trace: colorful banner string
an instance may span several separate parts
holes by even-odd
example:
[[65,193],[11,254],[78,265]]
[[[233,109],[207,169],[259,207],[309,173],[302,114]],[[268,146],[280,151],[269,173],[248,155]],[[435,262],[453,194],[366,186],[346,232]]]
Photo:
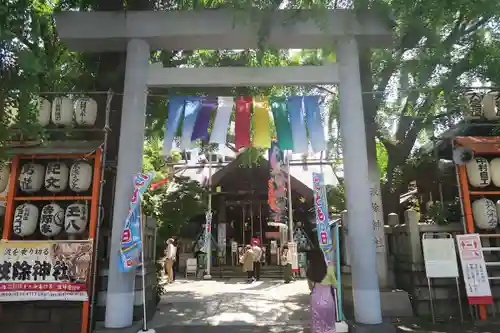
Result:
[[172,149],[173,141],[178,129],[181,118],[183,115],[185,104],[185,97],[180,97],[176,96],[169,99],[168,104],[168,117],[166,121],[165,128],[165,135],[163,145],[163,156],[169,156]]
[[250,97],[238,97],[236,101],[235,127],[235,145],[236,149],[246,148],[251,146],[250,141],[250,124],[251,120],[252,98]]
[[254,129],[253,146],[259,148],[270,148],[271,144],[270,127],[269,120],[270,122],[269,113],[269,103],[267,98],[261,97],[256,97],[253,101],[253,105],[254,115],[253,119],[254,123]]
[[269,149],[274,132],[271,124],[275,126],[277,144],[280,150],[291,150],[295,153],[309,153],[309,144],[314,152],[320,152],[326,150],[326,141],[322,121],[319,96],[259,97],[240,96],[235,99],[231,97],[198,97],[174,96],[168,101],[168,118],[165,125],[165,137],[163,147],[163,152],[166,156],[170,155],[174,139],[180,127],[180,150],[192,149],[194,141],[201,140],[222,145],[227,143],[227,133],[231,125],[230,121],[234,110],[234,142],[236,149],[251,147]]

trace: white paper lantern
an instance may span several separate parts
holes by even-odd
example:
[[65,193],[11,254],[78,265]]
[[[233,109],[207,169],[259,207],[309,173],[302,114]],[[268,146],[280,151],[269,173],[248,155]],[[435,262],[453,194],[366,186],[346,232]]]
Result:
[[491,183],[491,177],[490,166],[488,162],[485,158],[481,157],[476,157],[466,164],[467,175],[470,185],[474,187],[481,188],[489,186]]
[[489,230],[493,229],[497,226],[498,222],[498,217],[496,205],[493,202],[493,201],[486,198],[481,199],[477,200],[472,203],[472,211],[475,223],[478,228],[485,230]]
[[482,106],[483,93],[472,91],[467,91],[464,96],[466,100],[468,107],[465,113],[464,118],[467,120],[480,119],[483,113]]
[[51,104],[47,99],[39,97],[38,101],[37,112],[37,118],[38,124],[44,127],[48,125],[49,125],[51,116]]
[[490,161],[490,168],[491,180],[494,186],[495,185],[496,187],[500,187],[500,158],[495,158]]
[[77,203],[75,203],[68,206],[66,210],[65,217],[65,231],[69,234],[79,234],[84,232],[86,228],[88,220],[88,210],[86,205]]
[[15,210],[13,220],[13,232],[17,235],[23,237],[30,236],[35,232],[37,225],[39,214],[39,209],[34,204],[25,203],[18,206]]
[[500,103],[500,97],[499,92],[495,91],[491,91],[486,94],[485,95],[482,101],[484,117],[488,120],[496,120],[500,118],[498,113],[500,110],[499,111]]
[[94,126],[97,118],[97,103],[94,99],[90,98],[79,98],[75,103],[74,108],[74,112],[75,120],[78,125],[85,126]]
[[53,124],[60,126],[71,126],[73,123],[73,107],[72,102],[69,98],[65,97],[56,97],[52,104],[52,112],[51,116]]
[[69,169],[67,165],[63,163],[58,162],[54,162],[48,164],[46,168],[45,179],[45,188],[49,191],[54,193],[58,193],[64,191],[67,187],[69,175]]
[[10,166],[8,163],[0,162],[0,193],[6,191],[9,179],[10,171]]
[[69,180],[71,190],[78,193],[87,191],[90,187],[92,180],[92,166],[86,162],[80,161],[75,163],[71,166]]
[[40,220],[40,231],[44,236],[51,237],[55,236],[61,232],[64,222],[64,210],[59,205],[55,203],[50,204],[46,205],[42,208]]
[[42,188],[44,178],[45,168],[43,165],[34,163],[29,163],[24,165],[23,164],[19,178],[20,186],[20,190],[27,193],[34,193],[38,191]]

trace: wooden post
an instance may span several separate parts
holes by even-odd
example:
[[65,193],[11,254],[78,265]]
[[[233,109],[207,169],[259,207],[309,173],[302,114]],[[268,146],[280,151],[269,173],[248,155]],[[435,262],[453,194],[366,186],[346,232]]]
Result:
[[3,232],[2,237],[3,240],[9,240],[12,228],[15,206],[15,201],[16,189],[17,181],[20,170],[20,160],[18,156],[14,156],[11,162],[11,168],[7,195],[5,215]]
[[[97,261],[97,249],[95,246],[95,242],[98,220],[100,190],[102,157],[102,150],[98,149],[95,154],[93,170],[92,195],[90,202],[89,237],[92,242],[93,251],[92,252],[92,259]],[[89,283],[88,291],[89,299],[83,302],[81,320],[81,333],[88,333],[89,329],[89,325],[90,305],[92,301],[90,298],[92,294],[92,285]],[[91,268],[89,276],[89,282],[92,275],[98,272],[93,272]]]

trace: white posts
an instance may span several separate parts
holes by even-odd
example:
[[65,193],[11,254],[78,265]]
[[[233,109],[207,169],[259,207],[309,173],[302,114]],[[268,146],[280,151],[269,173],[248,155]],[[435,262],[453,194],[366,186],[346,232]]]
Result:
[[367,148],[365,134],[365,129],[360,78],[359,72],[358,47],[356,39],[352,37],[346,37],[338,42],[337,48],[340,82],[339,86],[340,106],[340,120],[344,160],[344,171],[347,199],[347,209],[349,213],[349,237],[356,236],[356,244],[364,244],[360,246],[350,246],[353,284],[354,307],[356,323],[374,325],[382,323],[380,299],[373,228],[372,221],[373,217],[367,156]]
[[119,144],[118,162],[115,191],[115,197],[113,209],[111,246],[107,290],[105,321],[105,328],[124,328],[132,325],[134,300],[134,290],[136,271],[125,273],[119,272],[118,267],[119,253],[122,230],[127,216],[134,185],[134,176],[142,170],[142,163],[145,123],[146,117],[145,113],[150,49],[148,44],[144,40],[133,39],[128,42],[125,75],[125,80],[122,111]]

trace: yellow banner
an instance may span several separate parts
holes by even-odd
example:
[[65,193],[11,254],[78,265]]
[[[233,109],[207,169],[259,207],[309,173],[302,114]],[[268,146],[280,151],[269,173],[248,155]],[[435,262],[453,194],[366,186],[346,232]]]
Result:
[[254,129],[253,146],[259,148],[270,148],[271,144],[270,126],[269,121],[270,123],[269,113],[270,111],[268,98],[264,97],[254,97],[253,103],[254,113],[253,119],[254,125]]

